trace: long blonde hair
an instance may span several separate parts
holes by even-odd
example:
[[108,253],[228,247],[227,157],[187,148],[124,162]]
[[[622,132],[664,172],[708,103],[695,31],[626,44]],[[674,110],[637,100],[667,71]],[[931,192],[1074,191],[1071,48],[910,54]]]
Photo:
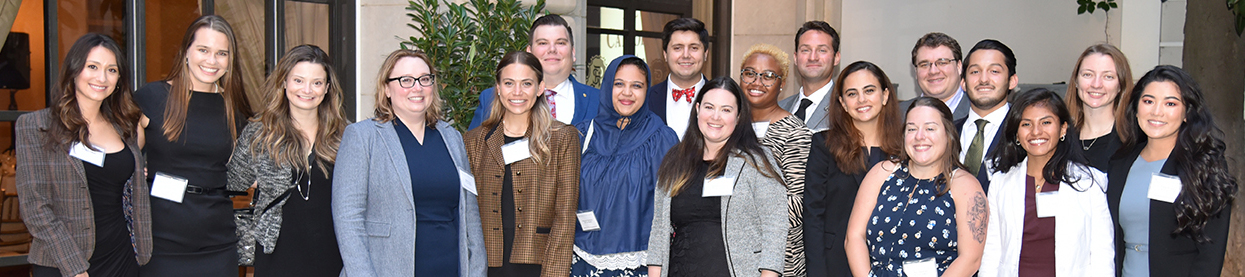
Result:
[[[558,124],[559,127],[554,127],[552,115],[544,93],[539,93],[529,115],[529,123],[526,135],[529,141],[529,150],[533,160],[538,164],[543,164],[550,153],[549,141],[553,131],[565,125]],[[512,65],[524,65],[535,72],[537,81],[543,80],[543,69],[538,58],[528,52],[514,51],[504,55],[496,69],[495,75],[496,83],[501,84],[501,71],[506,67]],[[496,96],[490,105],[489,117],[480,126],[491,129],[500,126],[505,112],[502,97]],[[498,91],[495,86],[494,91]]]
[[[386,96],[387,92],[388,77],[395,67],[397,62],[403,58],[411,57],[420,59],[423,62],[428,65],[431,74],[436,75],[437,71],[432,62],[422,50],[403,49],[399,49],[392,52],[383,63],[380,70],[377,75],[376,82],[374,120],[384,123],[393,120],[396,116],[393,110],[391,100]],[[439,94],[439,86],[435,84],[432,88],[429,99],[430,104],[425,111],[424,121],[427,126],[435,126],[436,122],[442,120],[443,102]]]
[[343,92],[328,55],[321,49],[312,45],[300,45],[290,50],[280,61],[277,67],[267,79],[264,88],[266,105],[259,115],[251,121],[263,123],[255,138],[250,141],[250,155],[255,156],[265,153],[279,165],[288,166],[304,169],[309,168],[308,160],[303,156],[308,148],[304,142],[303,134],[295,127],[290,112],[290,103],[285,91],[285,82],[294,66],[299,63],[306,62],[322,66],[326,73],[327,88],[322,101],[317,109],[317,122],[318,126],[315,139],[310,148],[314,151],[318,165],[324,169],[325,174],[330,174],[347,122],[342,106]]

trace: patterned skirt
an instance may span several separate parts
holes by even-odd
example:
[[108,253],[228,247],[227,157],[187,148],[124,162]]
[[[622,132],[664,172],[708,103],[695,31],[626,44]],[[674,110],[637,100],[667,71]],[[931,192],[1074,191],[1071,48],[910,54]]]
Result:
[[[643,277],[648,275],[648,268],[643,263],[645,252],[635,252],[605,255],[591,255],[575,246],[571,270],[570,277]],[[598,263],[598,265],[593,265],[593,263]]]

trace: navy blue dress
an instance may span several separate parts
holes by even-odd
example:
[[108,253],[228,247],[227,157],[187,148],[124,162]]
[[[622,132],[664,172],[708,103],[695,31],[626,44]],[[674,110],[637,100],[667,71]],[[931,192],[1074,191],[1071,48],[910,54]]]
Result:
[[411,177],[416,216],[415,261],[415,276],[459,276],[458,217],[460,185],[457,170],[439,131],[432,127],[425,126],[423,145],[415,138],[408,127],[399,120],[395,120],[394,125],[404,151]]
[[903,271],[903,261],[934,258],[937,265],[938,274],[942,274],[957,256],[957,235],[954,200],[950,192],[938,196],[941,186],[934,180],[921,180],[908,174],[906,161],[901,168],[890,174],[884,182],[877,197],[876,205],[868,222],[866,238],[870,253],[872,274],[879,277],[896,277],[907,276]]

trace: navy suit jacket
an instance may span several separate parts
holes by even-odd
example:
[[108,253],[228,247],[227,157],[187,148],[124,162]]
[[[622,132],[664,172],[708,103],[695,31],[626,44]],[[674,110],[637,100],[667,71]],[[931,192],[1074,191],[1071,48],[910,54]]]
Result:
[[[668,92],[668,81],[664,81],[649,87],[646,97],[646,106],[661,119],[663,123],[669,124],[666,118],[666,97],[669,97]],[[702,80],[707,80],[702,73]]]
[[[598,89],[578,82],[573,76],[567,78],[572,84],[575,97],[575,112],[572,121],[567,125],[575,125],[581,122],[592,119],[598,112],[600,94]],[[488,88],[480,93],[478,105],[468,129],[473,129],[482,124],[484,120],[488,118],[490,111],[490,106],[496,94],[493,88]]]
[[[984,193],[988,193],[989,184],[990,184],[989,176],[990,174],[987,169],[987,161],[986,157],[990,156],[995,150],[995,146],[1001,141],[1003,132],[1002,128],[1002,124],[998,124],[1000,130],[996,131],[993,141],[987,147],[985,152],[983,152],[983,157],[976,177],[982,187]],[[954,124],[958,130],[957,134],[961,135],[966,128],[972,126],[966,126],[967,121],[967,117],[955,120]]]

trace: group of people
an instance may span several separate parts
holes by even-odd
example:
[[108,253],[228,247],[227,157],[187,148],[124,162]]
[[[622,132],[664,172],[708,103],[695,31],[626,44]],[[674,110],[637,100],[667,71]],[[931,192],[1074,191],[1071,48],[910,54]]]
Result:
[[[794,55],[767,43],[748,48],[738,75],[707,78],[703,73],[709,46],[705,24],[691,17],[672,20],[663,27],[663,57],[671,73],[662,81],[640,57],[625,55],[608,63],[599,90],[571,78],[575,54],[571,27],[557,14],[533,21],[528,48],[505,54],[494,71],[495,86],[482,92],[469,132],[461,133],[446,122],[439,87],[438,70],[422,51],[402,49],[388,54],[376,77],[374,117],[350,124],[342,111],[343,89],[326,53],[313,45],[296,46],[284,55],[263,86],[261,106],[253,108],[242,83],[234,32],[220,16],[202,16],[187,30],[170,76],[130,92],[122,53],[114,40],[99,34],[84,35],[68,50],[51,107],[22,116],[16,124],[19,193],[23,216],[34,239],[29,259],[35,276],[231,276],[252,252],[256,276],[1148,276],[1217,276],[1224,262],[1231,204],[1239,187],[1226,166],[1223,135],[1212,119],[1199,85],[1181,68],[1160,65],[1134,82],[1126,57],[1108,43],[1091,46],[1076,60],[1065,94],[1039,89],[1012,94],[1018,83],[1015,54],[999,40],[982,40],[962,56],[959,42],[942,33],[929,33],[917,40],[911,54],[920,95],[900,102],[890,78],[875,63],[851,62],[838,73],[840,36],[827,22],[807,21],[796,33]],[[252,224],[235,225],[230,197],[254,187]],[[796,95],[779,100],[791,75],[799,76]]]

